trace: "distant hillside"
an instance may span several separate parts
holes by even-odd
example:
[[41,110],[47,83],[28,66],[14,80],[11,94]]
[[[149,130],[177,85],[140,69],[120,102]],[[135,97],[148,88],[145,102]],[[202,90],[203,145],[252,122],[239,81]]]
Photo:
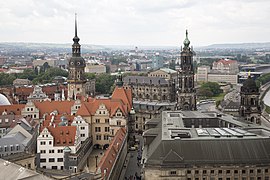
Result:
[[270,42],[266,42],[264,43],[243,43],[227,44],[213,44],[208,46],[200,47],[203,49],[270,49]]

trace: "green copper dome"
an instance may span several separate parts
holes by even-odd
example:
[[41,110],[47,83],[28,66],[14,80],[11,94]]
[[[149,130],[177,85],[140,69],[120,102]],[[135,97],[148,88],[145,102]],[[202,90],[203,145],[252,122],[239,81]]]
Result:
[[184,45],[185,47],[189,47],[190,42],[188,38],[188,31],[186,29],[186,37],[184,41]]

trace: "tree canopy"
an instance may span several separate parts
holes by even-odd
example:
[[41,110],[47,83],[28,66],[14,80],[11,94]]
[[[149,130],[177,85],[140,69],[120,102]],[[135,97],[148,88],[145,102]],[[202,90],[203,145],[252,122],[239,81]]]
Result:
[[270,73],[266,73],[268,74],[263,74],[263,75],[256,79],[256,83],[258,86],[263,85],[270,81]]
[[52,82],[53,78],[57,76],[62,76],[66,77],[68,76],[68,72],[62,69],[54,67],[55,68],[49,67],[45,72],[41,72],[39,75],[34,69],[25,69],[23,73],[13,74],[9,74],[1,73],[0,76],[0,85],[12,85],[14,80],[18,78],[21,79],[28,79],[34,83],[34,84],[43,83],[47,83]]
[[102,94],[107,94],[111,93],[113,88],[112,88],[116,79],[116,76],[112,76],[109,74],[101,74],[96,76],[96,92]]
[[221,91],[219,84],[215,82],[205,82],[207,83],[203,83],[199,89],[198,91],[198,95],[200,96],[204,96],[208,97],[217,96],[221,93],[222,93],[222,89]]

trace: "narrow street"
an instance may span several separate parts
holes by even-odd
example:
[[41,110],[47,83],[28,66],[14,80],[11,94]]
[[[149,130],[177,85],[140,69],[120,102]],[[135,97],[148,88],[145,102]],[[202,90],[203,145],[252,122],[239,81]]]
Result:
[[139,141],[138,148],[137,150],[129,150],[128,153],[126,160],[126,164],[123,166],[125,166],[122,170],[121,177],[120,175],[120,180],[130,179],[131,180],[137,179],[139,180],[141,175],[141,171],[142,167],[140,159],[142,155],[143,137],[140,135],[135,135],[136,139],[140,140]]

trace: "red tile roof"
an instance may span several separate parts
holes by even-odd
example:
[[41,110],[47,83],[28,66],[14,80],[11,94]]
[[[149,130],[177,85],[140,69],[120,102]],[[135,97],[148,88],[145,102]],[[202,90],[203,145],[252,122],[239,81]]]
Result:
[[116,87],[114,90],[113,94],[112,95],[112,99],[121,99],[126,106],[128,111],[130,111],[132,107],[132,90],[130,88],[126,89],[123,87]]
[[104,104],[106,108],[110,113],[110,116],[114,116],[118,109],[120,109],[124,115],[127,115],[128,111],[127,112],[127,107],[123,104],[121,100],[103,99],[94,99],[93,101],[89,102],[83,102],[80,108],[77,112],[77,115],[86,116],[94,115],[101,104]]
[[8,114],[12,114],[12,113],[16,115],[21,115],[21,111],[25,106],[25,104],[14,104],[10,105],[0,105],[0,114],[2,114],[5,110],[7,113]]
[[32,93],[34,88],[32,87],[16,87],[15,90],[15,94],[18,95],[25,95],[29,96],[30,94],[31,93]]
[[67,119],[68,125],[69,126],[71,125],[74,119],[74,116],[72,115],[54,115],[56,116],[52,115],[47,115],[45,118],[45,119],[42,124],[42,127],[46,127],[50,126],[50,123],[53,116],[54,116],[54,119],[52,123],[52,127],[55,123],[55,126],[58,126],[61,121],[62,121],[61,118],[64,117]]
[[103,104],[105,105],[107,110],[109,110],[111,116],[115,115],[115,114],[119,108],[125,116],[128,115],[128,114],[132,107],[132,93],[131,89],[126,89],[122,87],[121,88],[117,87],[116,87],[112,95],[111,99],[102,99],[92,98],[88,98],[88,102],[83,102],[80,108],[77,113],[77,115],[85,116],[94,115],[101,104]]
[[[98,165],[97,171],[98,169],[99,171],[100,169],[102,178],[104,178],[104,176],[108,177],[111,171],[116,160],[117,156],[119,153],[123,144],[126,134],[126,129],[124,128],[120,128],[117,132],[110,145],[107,150],[106,150],[104,155],[100,161]],[[106,174],[104,174],[104,170],[106,169]]]
[[[73,146],[75,142],[76,130],[77,127],[75,126],[58,126],[54,127],[52,126],[48,126],[47,128],[51,134],[54,138],[54,146]],[[42,128],[42,129],[43,130],[45,127]]]
[[57,110],[59,115],[66,114],[71,114],[71,107],[74,105],[75,101],[45,101],[41,102],[33,102],[38,109],[39,109],[40,113],[40,117],[41,117],[46,113],[48,113],[49,114],[55,110]]

